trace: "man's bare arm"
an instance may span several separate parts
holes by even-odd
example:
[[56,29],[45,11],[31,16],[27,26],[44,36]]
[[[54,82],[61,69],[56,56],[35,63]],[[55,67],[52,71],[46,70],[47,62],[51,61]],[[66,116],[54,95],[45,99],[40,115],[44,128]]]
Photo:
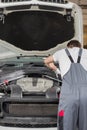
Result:
[[51,56],[47,57],[44,61],[45,65],[54,71],[56,71],[57,67],[55,66],[53,56]]

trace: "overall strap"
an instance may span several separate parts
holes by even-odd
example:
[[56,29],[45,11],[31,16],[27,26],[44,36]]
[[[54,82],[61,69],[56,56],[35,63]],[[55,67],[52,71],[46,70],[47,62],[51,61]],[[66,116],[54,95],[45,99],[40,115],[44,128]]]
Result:
[[[82,53],[82,49],[80,47],[77,60],[77,63],[80,63]],[[71,62],[74,63],[74,61],[71,55],[70,54],[70,53],[67,48],[65,50]]]
[[70,54],[70,53],[66,47],[65,51],[69,58],[72,63],[74,63],[74,61]]
[[82,52],[82,48],[80,48],[79,51],[78,56],[77,63],[80,63]]

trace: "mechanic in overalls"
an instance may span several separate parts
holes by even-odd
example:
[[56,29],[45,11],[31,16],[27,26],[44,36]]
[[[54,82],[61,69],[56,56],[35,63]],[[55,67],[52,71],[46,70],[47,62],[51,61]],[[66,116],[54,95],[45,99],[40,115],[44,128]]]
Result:
[[[61,73],[62,79],[62,85],[60,93],[60,97],[58,109],[58,121],[57,126],[58,124],[58,130],[76,130],[76,127],[78,127],[78,130],[87,130],[87,51],[86,49],[82,49],[81,46],[80,42],[76,40],[72,40],[67,44],[67,48],[59,50],[51,56],[47,57],[44,61],[44,62],[49,68],[53,70],[57,73]],[[59,70],[54,63],[57,62],[59,63],[60,71]]]

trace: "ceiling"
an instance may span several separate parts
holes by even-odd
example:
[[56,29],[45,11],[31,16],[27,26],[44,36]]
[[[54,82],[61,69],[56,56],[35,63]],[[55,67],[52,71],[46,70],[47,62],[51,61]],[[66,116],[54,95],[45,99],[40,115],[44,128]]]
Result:
[[68,0],[77,4],[82,8],[83,16],[83,24],[86,25],[87,25],[87,0]]

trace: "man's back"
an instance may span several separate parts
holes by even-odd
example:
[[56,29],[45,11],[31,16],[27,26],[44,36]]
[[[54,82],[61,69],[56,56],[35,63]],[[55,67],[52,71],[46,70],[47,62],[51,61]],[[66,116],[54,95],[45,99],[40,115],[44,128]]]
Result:
[[[53,57],[55,62],[59,62],[61,73],[62,78],[68,71],[71,65],[71,62],[68,57],[65,51],[65,49],[63,49],[59,51],[54,54]],[[87,70],[87,50],[86,49],[82,49],[82,53],[81,60],[80,62],[84,69]],[[68,48],[68,50],[70,53],[75,63],[77,62],[78,55],[79,49],[78,47],[74,47],[72,48]]]

